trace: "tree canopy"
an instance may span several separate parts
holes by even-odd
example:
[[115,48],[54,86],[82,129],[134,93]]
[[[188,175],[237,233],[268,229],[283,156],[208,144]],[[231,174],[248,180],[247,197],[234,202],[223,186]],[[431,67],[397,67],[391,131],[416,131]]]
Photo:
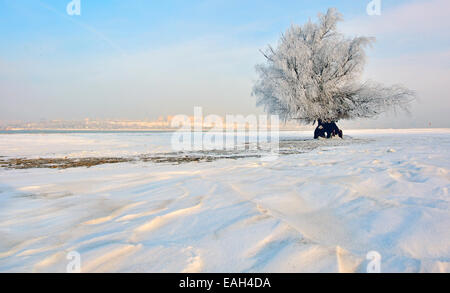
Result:
[[257,98],[257,105],[264,106],[265,110],[272,114],[278,114],[282,120],[296,119],[304,123],[312,123],[318,119],[325,121],[337,121],[343,119],[368,118],[376,116],[389,110],[402,109],[408,111],[408,106],[415,96],[414,92],[400,85],[385,86],[377,82],[360,80],[366,61],[365,48],[376,40],[369,37],[348,37],[337,31],[337,23],[342,20],[342,16],[335,8],[330,8],[325,15],[319,14],[317,23],[309,21],[302,26],[292,25],[282,36],[276,49],[270,46],[262,52],[265,57],[265,63],[256,66],[259,77],[254,86],[253,93]]

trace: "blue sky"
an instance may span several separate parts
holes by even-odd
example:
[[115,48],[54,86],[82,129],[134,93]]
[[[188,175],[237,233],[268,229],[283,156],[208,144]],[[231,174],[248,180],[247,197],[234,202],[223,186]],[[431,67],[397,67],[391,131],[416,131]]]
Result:
[[[65,10],[69,0],[0,0],[0,120],[74,119],[93,118],[149,119],[172,114],[191,114],[193,106],[204,106],[205,112],[223,115],[229,113],[243,114],[260,113],[250,92],[255,75],[253,66],[262,60],[258,50],[268,44],[275,44],[281,33],[292,23],[302,24],[309,18],[315,19],[318,12],[325,12],[328,7],[337,7],[346,20],[341,29],[350,34],[364,34],[377,36],[378,42],[369,52],[370,59],[367,70],[367,77],[391,83],[401,83],[418,88],[423,106],[413,108],[413,117],[392,117],[387,120],[398,127],[409,126],[412,118],[418,127],[427,125],[432,118],[440,127],[450,127],[450,123],[432,116],[441,116],[449,109],[447,80],[442,75],[449,73],[449,22],[440,11],[450,8],[446,0],[382,1],[382,16],[368,16],[365,9],[370,0],[326,1],[242,1],[227,0],[205,1],[147,1],[143,0],[113,1],[81,0],[81,16],[68,16]],[[385,127],[386,121],[376,120],[367,122],[357,122],[354,126]],[[433,72],[439,73],[438,81],[422,77]],[[411,69],[418,74],[411,74]]]
[[[256,0],[249,1],[231,0],[150,1],[146,0],[110,1],[81,0],[82,12],[80,16],[68,16],[65,9],[70,0],[24,0],[20,1],[8,0],[0,0],[0,17],[2,42],[7,41],[9,46],[2,46],[2,53],[11,58],[19,57],[25,45],[32,45],[36,49],[50,41],[54,49],[59,49],[57,57],[66,58],[68,54],[79,56],[94,56],[98,54],[113,54],[110,49],[116,49],[102,39],[97,33],[103,36],[125,51],[131,53],[150,48],[156,48],[206,36],[219,35],[232,41],[249,43],[256,42],[265,42],[279,36],[290,23],[303,23],[309,18],[314,18],[318,12],[324,12],[329,7],[337,7],[348,18],[364,14],[368,1],[349,0],[345,1],[278,1]],[[383,4],[384,9],[407,1],[386,0]]]

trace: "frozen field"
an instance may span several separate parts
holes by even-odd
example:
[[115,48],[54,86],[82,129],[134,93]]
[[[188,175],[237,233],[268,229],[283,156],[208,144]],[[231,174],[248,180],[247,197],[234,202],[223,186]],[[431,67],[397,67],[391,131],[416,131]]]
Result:
[[[295,141],[288,147],[298,149],[299,153],[280,155],[279,160],[265,162],[256,157],[176,164],[139,161],[64,169],[0,169],[0,272],[65,272],[68,263],[67,254],[73,250],[81,254],[81,272],[366,272],[368,251],[377,251],[381,256],[381,272],[450,272],[450,129],[435,130],[402,130],[346,131],[346,140],[310,140],[311,132],[290,132],[281,134],[284,142]],[[170,153],[170,133],[125,133],[91,134],[74,133],[70,134],[0,134],[0,159],[33,158],[129,157],[157,153]]]

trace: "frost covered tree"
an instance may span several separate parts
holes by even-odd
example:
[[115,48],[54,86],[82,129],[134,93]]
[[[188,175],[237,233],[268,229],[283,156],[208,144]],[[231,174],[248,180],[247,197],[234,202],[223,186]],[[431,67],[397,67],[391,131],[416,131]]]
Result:
[[399,85],[387,86],[371,81],[362,81],[361,78],[366,59],[365,48],[373,42],[374,38],[364,37],[356,37],[350,38],[337,31],[337,23],[343,19],[341,15],[335,8],[330,8],[325,15],[319,13],[317,24],[309,21],[302,26],[292,25],[282,36],[276,49],[270,46],[263,52],[266,62],[256,67],[259,77],[254,86],[253,93],[257,98],[257,106],[264,106],[265,110],[272,114],[277,114],[284,120],[295,119],[303,123],[313,123],[318,120],[327,121],[336,121],[344,119],[371,118],[389,110],[401,109],[408,111],[408,106],[415,96],[413,91]]

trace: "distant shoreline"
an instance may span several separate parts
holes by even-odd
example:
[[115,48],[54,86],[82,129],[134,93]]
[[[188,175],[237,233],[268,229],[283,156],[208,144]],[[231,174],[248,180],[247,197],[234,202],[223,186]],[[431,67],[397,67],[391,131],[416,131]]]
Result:
[[[0,130],[0,134],[74,134],[105,133],[105,134],[112,133],[110,134],[119,133],[172,133],[181,130],[177,129],[108,129],[13,129],[11,130]],[[409,132],[422,133],[441,132],[448,133],[450,132],[450,128],[403,128],[399,129],[385,128],[380,128],[378,129],[349,129],[345,130],[345,133],[365,132],[369,132],[373,134],[380,133],[401,133],[406,131]],[[307,133],[313,130],[297,129],[280,129],[279,132],[303,132]],[[206,129],[202,132],[208,132],[210,129]]]
[[162,133],[166,132],[168,133],[176,131],[176,129],[172,130],[172,129],[138,130],[134,129],[113,129],[109,130],[103,129],[34,129],[30,130],[22,129],[16,129],[12,130],[0,130],[0,134],[40,134],[38,133],[47,134],[54,134],[77,133],[133,133]]

